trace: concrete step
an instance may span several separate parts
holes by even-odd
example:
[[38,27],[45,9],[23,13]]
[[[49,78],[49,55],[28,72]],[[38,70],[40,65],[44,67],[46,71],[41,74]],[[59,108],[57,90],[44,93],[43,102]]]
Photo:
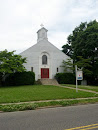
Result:
[[54,85],[58,86],[59,85],[56,79],[40,79],[40,82],[44,85]]

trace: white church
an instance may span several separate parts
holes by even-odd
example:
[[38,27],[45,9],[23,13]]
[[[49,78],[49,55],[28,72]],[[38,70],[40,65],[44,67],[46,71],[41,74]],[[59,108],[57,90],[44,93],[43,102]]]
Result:
[[64,72],[63,71],[63,67],[61,67],[63,59],[64,60],[66,60],[70,58],[66,55],[60,50],[48,41],[47,34],[48,30],[45,28],[43,27],[37,31],[37,43],[21,53],[22,57],[26,57],[27,59],[27,63],[24,63],[24,65],[27,71],[33,71],[35,74],[35,80],[46,78],[51,79],[53,79],[56,73]]

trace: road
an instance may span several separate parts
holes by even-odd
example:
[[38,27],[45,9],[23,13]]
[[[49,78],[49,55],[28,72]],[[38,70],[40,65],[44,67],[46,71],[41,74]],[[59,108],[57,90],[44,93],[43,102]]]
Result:
[[[90,127],[95,125],[92,124],[98,124],[98,110],[98,104],[91,104],[87,105],[80,105],[76,106],[62,107],[53,108],[41,109],[33,110],[29,111],[15,112],[0,113],[0,130],[63,130],[71,128],[85,126],[90,125],[92,125],[88,127],[92,128]],[[98,125],[97,126],[94,127],[98,130]]]

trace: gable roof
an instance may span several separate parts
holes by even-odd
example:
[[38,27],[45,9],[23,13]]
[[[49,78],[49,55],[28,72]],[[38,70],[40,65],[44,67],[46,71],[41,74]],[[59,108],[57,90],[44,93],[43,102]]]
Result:
[[47,32],[48,30],[45,28],[43,27],[37,31],[37,33],[43,29]]
[[[34,45],[22,52],[19,54],[22,55],[23,54],[24,56],[24,53],[31,55],[28,53],[33,53],[33,52],[37,53],[38,52],[43,53],[41,52],[45,51],[49,53],[58,53],[63,56],[67,58],[67,57],[70,58],[69,56],[68,56],[64,53],[51,43],[47,40],[49,39],[43,39],[39,41]],[[42,30],[44,29],[47,33],[48,30],[45,28],[43,27],[37,31],[37,33]]]
[[65,54],[65,53],[60,50],[55,46],[47,40],[43,40],[41,41],[40,41],[34,45],[29,48],[25,50],[21,53],[19,54],[21,55],[25,53],[27,54],[28,53],[32,53],[36,52],[34,53],[41,52],[39,53],[46,52],[47,52],[51,54],[52,53],[58,53],[63,56],[69,58],[71,58]]

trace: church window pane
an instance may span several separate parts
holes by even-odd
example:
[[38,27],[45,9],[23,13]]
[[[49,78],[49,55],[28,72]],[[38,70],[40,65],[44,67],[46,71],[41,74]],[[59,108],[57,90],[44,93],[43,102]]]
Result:
[[57,67],[57,73],[59,71]]
[[48,56],[44,55],[42,57],[42,64],[47,64],[47,57]]
[[33,72],[33,67],[31,67],[31,71]]

